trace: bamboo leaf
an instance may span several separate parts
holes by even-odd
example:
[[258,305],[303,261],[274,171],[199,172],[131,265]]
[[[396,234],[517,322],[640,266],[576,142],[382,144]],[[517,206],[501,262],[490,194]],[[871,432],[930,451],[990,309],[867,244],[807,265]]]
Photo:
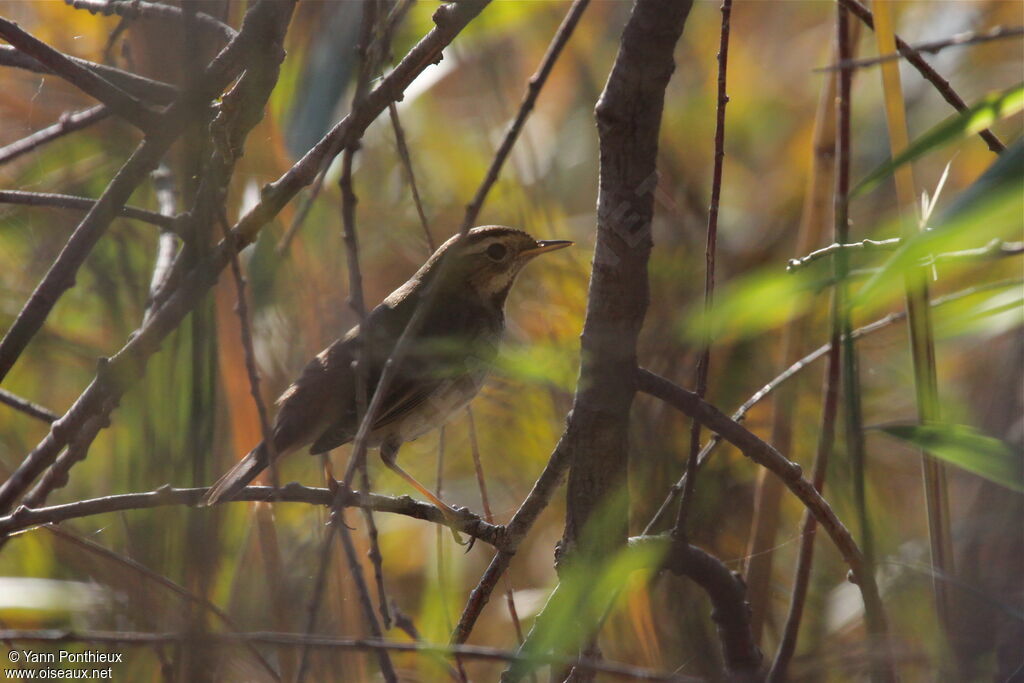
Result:
[[851,197],[856,197],[873,189],[885,178],[892,174],[896,169],[950,142],[976,133],[991,126],[994,122],[1012,115],[1024,109],[1024,82],[1002,92],[989,95],[967,110],[948,119],[934,127],[911,143],[909,147],[896,157],[878,167],[859,182],[851,193]]
[[1015,491],[1024,492],[1024,460],[1006,444],[998,439],[986,435],[967,425],[944,423],[922,425],[888,425],[877,428],[893,437],[913,445],[942,460]]

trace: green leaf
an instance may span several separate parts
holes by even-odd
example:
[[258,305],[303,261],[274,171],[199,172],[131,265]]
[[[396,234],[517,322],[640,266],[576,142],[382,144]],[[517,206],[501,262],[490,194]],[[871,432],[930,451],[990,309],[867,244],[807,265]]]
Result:
[[772,268],[741,277],[727,284],[716,293],[712,308],[704,312],[702,303],[698,303],[684,319],[679,329],[683,336],[694,341],[701,341],[704,337],[721,342],[753,337],[782,326],[794,317],[802,314],[813,301],[819,282],[809,269],[790,274]]
[[994,93],[984,98],[966,111],[953,116],[934,127],[911,143],[909,147],[895,158],[881,165],[860,181],[851,193],[851,199],[875,188],[882,180],[890,175],[899,167],[950,142],[976,133],[990,126],[996,121],[1010,116],[1024,109],[1024,83],[1015,86],[1001,93]]
[[[952,216],[936,228],[920,232],[904,242],[886,261],[882,268],[871,277],[854,295],[851,305],[867,307],[868,312],[888,304],[893,297],[903,293],[903,277],[912,270],[919,268],[935,255],[982,247],[994,239],[1019,240],[1021,217],[1024,213],[1024,198],[1018,186],[998,186],[971,202],[970,206]],[[967,268],[978,267],[978,261],[965,260],[961,262],[943,262],[938,267],[939,274],[945,275]]]
[[1024,459],[1006,444],[998,439],[986,435],[967,425],[943,423],[935,423],[924,425],[888,425],[877,428],[889,435],[920,448],[935,457],[1015,491],[1024,492]]
[[934,326],[936,338],[947,339],[972,335],[982,335],[988,337],[999,335],[1024,325],[1024,288],[1019,283],[994,291],[985,291],[950,302],[935,310],[934,317]]

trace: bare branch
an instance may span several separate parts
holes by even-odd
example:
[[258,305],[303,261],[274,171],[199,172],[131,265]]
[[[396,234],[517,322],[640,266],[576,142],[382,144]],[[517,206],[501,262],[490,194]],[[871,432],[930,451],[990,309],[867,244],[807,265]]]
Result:
[[867,611],[871,612],[878,621],[876,635],[883,635],[885,631],[885,616],[874,575],[865,567],[864,557],[850,533],[810,482],[802,478],[802,469],[744,427],[692,393],[647,370],[639,369],[637,380],[639,389],[660,399],[692,418],[700,420],[706,427],[718,433],[735,446],[747,457],[779,477],[802,502],[832,539],[851,571],[851,580],[858,585]]
[[[729,100],[727,92],[727,70],[732,0],[724,0],[721,6],[722,15],[718,59],[718,84],[711,198],[708,219],[705,258],[705,268],[704,309],[706,314],[712,310],[715,281],[715,264],[718,218],[723,172],[726,106]],[[681,494],[680,505],[672,535],[681,540],[687,538],[686,522],[692,499],[698,469],[701,438],[701,424],[695,420],[691,424],[689,453],[686,466],[686,482]],[[696,366],[695,390],[702,399],[706,396],[710,359],[710,338],[705,330]]]
[[0,389],[0,402],[9,406],[21,412],[44,422],[51,423],[58,419],[59,415],[42,406],[20,397],[4,389]]
[[[21,506],[13,513],[0,519],[0,536],[35,526],[112,512],[178,505],[198,506],[207,488],[173,488],[166,486],[153,491],[114,495],[35,509]],[[504,527],[487,523],[467,511],[461,512],[461,518],[451,522],[434,506],[419,502],[407,496],[393,497],[344,489],[341,494],[342,507],[358,507],[391,514],[398,514],[450,527],[498,548],[506,546],[507,533]],[[330,506],[334,492],[327,489],[305,487],[292,482],[277,489],[278,495],[274,496],[275,488],[267,486],[249,486],[242,490],[234,501],[268,501],[304,503],[323,506]]]
[[419,192],[412,164],[411,156],[406,141],[405,133],[401,123],[395,103],[390,103],[388,108],[390,118],[395,135],[397,148],[410,188],[419,219],[427,242],[428,249],[431,254],[435,251],[436,245],[430,230],[429,223],[425,213]]
[[[899,53],[905,57],[909,63],[915,67],[922,76],[931,83],[947,102],[958,112],[965,112],[968,108],[964,101],[952,88],[948,81],[944,78],[904,41],[897,35],[895,41]],[[838,0],[840,4],[852,13],[873,31],[874,27],[873,13],[857,0]],[[993,132],[987,128],[982,130],[978,134],[988,145],[990,150],[997,154],[1005,151],[1005,146]]]
[[158,113],[139,100],[113,83],[46,44],[23,30],[16,23],[0,17],[0,35],[18,50],[37,60],[48,70],[103,103],[119,116],[147,133],[155,131],[159,121]]
[[[1018,37],[1024,35],[1024,26],[997,26],[984,32],[965,32],[957,34],[947,39],[918,43],[906,46],[907,50],[914,53],[924,53],[935,54],[950,47],[959,47],[973,45],[998,40]],[[828,66],[816,69],[817,72],[826,72],[844,69],[856,69],[868,67],[899,59],[906,56],[900,52],[896,52],[872,58],[852,59],[844,60]]]
[[544,85],[563,49],[568,41],[590,0],[575,0],[566,15],[549,45],[538,69],[528,82],[527,90],[523,97],[516,115],[497,150],[485,177],[467,208],[460,232],[464,233],[472,227],[492,186],[496,182],[501,170],[517,139],[527,118],[531,112]]
[[663,566],[674,574],[686,576],[699,585],[707,594],[713,606],[712,617],[717,625],[727,671],[734,676],[753,676],[761,666],[762,655],[752,636],[749,605],[746,600],[746,587],[739,574],[731,571],[718,558],[695,546],[680,541],[678,537],[642,536],[628,539],[631,546],[652,543],[669,544]]
[[[89,198],[63,194],[51,193],[43,193],[24,191],[0,190],[0,204],[11,204],[60,208],[79,211],[90,211],[98,201]],[[173,216],[167,216],[154,212],[132,206],[122,205],[118,213],[123,217],[136,219],[173,231],[175,227],[175,221]]]
[[[180,7],[154,2],[140,2],[133,0],[63,0],[67,5],[87,11],[91,14],[100,14],[104,16],[116,15],[128,19],[137,19],[158,20],[167,22],[180,21],[182,13]],[[193,13],[199,27],[209,32],[223,43],[229,41],[236,35],[236,31],[228,25],[208,14],[201,12]]]
[[[135,97],[158,105],[172,103],[180,93],[174,85],[141,76],[137,74],[113,67],[58,53],[73,64],[89,71],[127,93]],[[7,66],[44,74],[56,74],[53,70],[43,62],[28,53],[22,52],[16,47],[0,46],[0,66]]]
[[802,257],[791,259],[787,262],[786,271],[793,272],[810,263],[826,256],[832,255],[840,251],[894,251],[902,242],[901,238],[892,238],[890,239],[878,240],[866,239],[859,242],[845,244],[839,243],[833,243],[825,247],[813,251]]
[[[73,285],[76,272],[107,227],[116,212],[149,170],[154,167],[188,120],[193,109],[206,106],[208,98],[220,92],[244,65],[250,67],[245,78],[259,78],[246,58],[253,52],[263,59],[283,60],[283,50],[269,50],[268,46],[277,45],[288,25],[293,3],[259,0],[247,12],[240,33],[208,64],[202,79],[166,112],[166,125],[140,145],[72,235],[67,244],[0,343],[0,382],[43,323],[60,295]],[[98,414],[105,420],[131,381],[141,375],[145,360],[157,349],[153,345],[169,333],[198,301],[200,294],[210,288],[230,258],[230,249],[223,242],[214,262],[204,261],[199,267],[207,273],[189,280],[180,288],[187,291],[162,315],[153,315],[110,363],[110,373],[96,378],[62,418],[54,423],[49,433],[0,487],[0,511],[9,511],[19,496],[54,459],[75,432],[89,419]],[[219,116],[232,116],[235,124],[225,143],[236,149],[244,135],[262,116],[262,105],[247,101],[241,111],[222,109]],[[132,350],[139,350],[139,357],[131,358]]]
[[[750,410],[795,376],[807,368],[830,351],[831,345],[826,343],[796,361],[758,390],[739,407],[731,416],[732,420],[741,424]],[[1010,279],[988,283],[958,291],[931,301],[934,307],[964,298],[988,290],[1020,285],[1023,281],[1019,279]],[[657,511],[643,531],[643,535],[651,535],[660,524],[685,484],[685,474],[671,487],[668,494]],[[855,340],[874,333],[906,319],[906,310],[892,312],[886,316],[854,330],[852,336]],[[700,453],[698,464],[702,467],[723,439],[720,434],[713,434]]]
[[[44,525],[43,529],[67,542],[77,546],[92,554],[125,568],[149,582],[165,589],[185,600],[201,607],[217,617],[222,624],[233,632],[240,633],[240,629],[227,613],[205,598],[197,595],[165,576],[156,572],[130,557],[125,556],[83,537],[53,525]],[[253,643],[245,641],[244,645],[253,657],[272,678],[279,681],[281,679]]]
[[105,105],[98,105],[91,108],[77,112],[62,114],[58,121],[54,124],[13,142],[0,149],[0,165],[5,164],[41,146],[68,134],[87,127],[109,116],[110,111]]

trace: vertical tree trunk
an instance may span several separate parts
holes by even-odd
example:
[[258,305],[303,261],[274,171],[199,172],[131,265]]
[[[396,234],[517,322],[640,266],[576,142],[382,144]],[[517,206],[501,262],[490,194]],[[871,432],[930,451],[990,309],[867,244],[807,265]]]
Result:
[[624,30],[618,54],[595,111],[600,141],[600,168],[596,242],[582,342],[582,364],[575,399],[562,444],[568,451],[570,463],[566,524],[559,554],[559,561],[599,563],[626,545],[628,530],[628,500],[627,483],[629,414],[635,391],[637,337],[642,326],[649,299],[647,265],[652,243],[651,232],[654,192],[657,185],[656,160],[665,89],[674,70],[673,52],[691,7],[692,0],[637,0]]

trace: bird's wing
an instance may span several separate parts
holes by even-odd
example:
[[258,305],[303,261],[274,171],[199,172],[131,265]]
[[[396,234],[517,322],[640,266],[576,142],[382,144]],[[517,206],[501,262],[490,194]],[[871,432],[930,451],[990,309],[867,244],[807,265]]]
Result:
[[[448,315],[441,319],[429,316],[390,383],[372,430],[377,430],[409,414],[454,379],[480,366],[481,361],[488,362],[495,352],[494,342],[478,344],[477,337],[483,337],[481,328],[473,318],[472,310],[459,315]],[[367,402],[371,400],[384,366],[394,349],[395,341],[400,337],[415,305],[414,297],[408,297],[393,308],[386,302],[370,314],[369,327],[372,340],[368,345]],[[321,453],[354,440],[359,425],[356,414],[355,391],[355,377],[351,370],[352,355],[358,353],[358,331],[354,331],[341,340],[343,347],[334,352],[340,355],[345,350],[344,363],[348,371],[343,387],[337,388],[348,397],[341,411],[335,413],[333,421],[324,427],[310,449],[311,454]]]

